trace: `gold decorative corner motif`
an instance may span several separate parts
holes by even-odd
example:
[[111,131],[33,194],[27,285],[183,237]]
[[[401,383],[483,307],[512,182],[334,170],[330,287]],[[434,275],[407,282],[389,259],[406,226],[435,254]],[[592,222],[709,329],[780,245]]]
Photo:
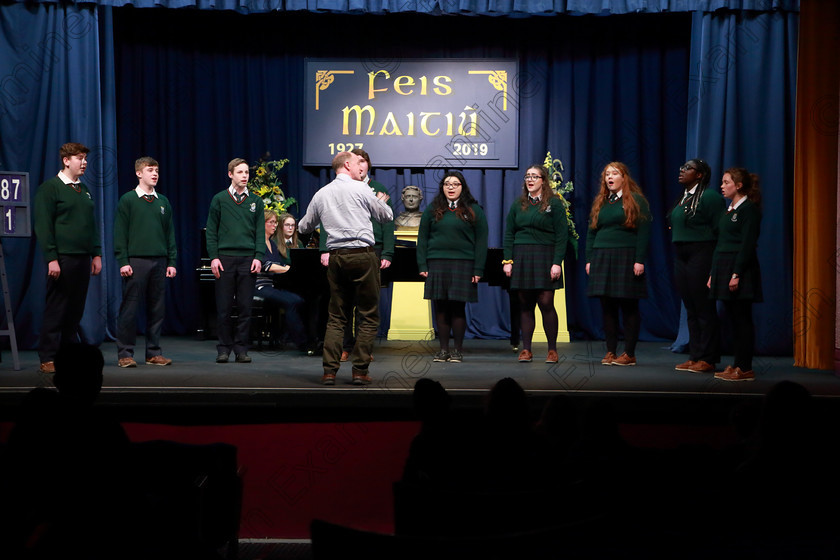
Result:
[[354,74],[353,70],[342,71],[338,70],[318,70],[315,75],[316,91],[315,110],[319,110],[319,92],[328,89],[335,79],[335,74]]
[[507,111],[508,89],[508,76],[506,70],[497,70],[493,71],[469,71],[469,74],[484,74],[488,75],[488,81],[495,89],[504,93],[503,104],[503,110]]

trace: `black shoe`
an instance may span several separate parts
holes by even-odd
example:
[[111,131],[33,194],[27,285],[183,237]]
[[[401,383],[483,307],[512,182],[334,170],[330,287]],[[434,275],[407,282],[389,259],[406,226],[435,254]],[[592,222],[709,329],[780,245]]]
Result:
[[436,353],[433,358],[433,362],[448,362],[451,356],[449,352],[442,349]]
[[229,359],[229,354],[227,353],[219,353],[216,359],[216,363],[228,363]]
[[236,363],[251,363],[251,357],[246,353],[248,352],[244,352],[236,355]]

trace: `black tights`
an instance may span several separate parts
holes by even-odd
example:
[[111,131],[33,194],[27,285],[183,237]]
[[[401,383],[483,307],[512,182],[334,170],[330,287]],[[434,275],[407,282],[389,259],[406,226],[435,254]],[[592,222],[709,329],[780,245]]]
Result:
[[465,302],[448,300],[435,300],[435,316],[441,350],[449,351],[450,329],[453,335],[455,349],[459,351],[463,350],[463,342],[466,330]]
[[523,349],[531,350],[533,334],[536,326],[535,306],[539,306],[543,319],[543,325],[548,343],[548,350],[555,350],[559,327],[559,319],[554,304],[555,290],[519,290],[518,295],[521,312],[520,317]]
[[635,357],[635,349],[639,336],[640,326],[639,299],[625,298],[601,297],[603,316],[603,325],[606,341],[607,351],[617,354],[619,323],[619,310],[623,317],[625,344],[625,352],[631,357]]
[[755,337],[755,331],[752,313],[752,301],[738,300],[723,300],[724,307],[733,327],[734,359],[734,367],[740,368],[744,372],[752,370],[752,361],[754,353]]

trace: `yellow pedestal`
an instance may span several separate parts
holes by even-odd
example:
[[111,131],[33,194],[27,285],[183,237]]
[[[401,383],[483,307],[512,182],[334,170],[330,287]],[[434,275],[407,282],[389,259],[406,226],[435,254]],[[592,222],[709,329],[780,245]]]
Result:
[[[421,280],[417,282],[394,282],[392,286],[392,302],[388,340],[428,340],[434,338],[431,307],[431,302],[423,298],[424,290],[424,284]],[[408,229],[400,228],[395,233],[396,239],[416,242],[418,233],[417,229]]]
[[[558,324],[559,326],[557,342],[570,342],[570,334],[568,330],[567,320],[565,288],[564,289],[555,290],[554,305],[558,315]],[[536,325],[532,340],[534,342],[547,342],[547,338],[543,328],[542,317],[538,306],[535,313]],[[563,284],[565,285],[565,266],[563,269]]]

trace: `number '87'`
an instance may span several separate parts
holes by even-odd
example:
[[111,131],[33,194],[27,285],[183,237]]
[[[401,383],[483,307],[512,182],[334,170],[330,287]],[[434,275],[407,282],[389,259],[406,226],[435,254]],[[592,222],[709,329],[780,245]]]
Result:
[[0,199],[5,200],[17,200],[19,195],[20,180],[16,178],[10,180],[7,178],[3,178],[0,182]]

